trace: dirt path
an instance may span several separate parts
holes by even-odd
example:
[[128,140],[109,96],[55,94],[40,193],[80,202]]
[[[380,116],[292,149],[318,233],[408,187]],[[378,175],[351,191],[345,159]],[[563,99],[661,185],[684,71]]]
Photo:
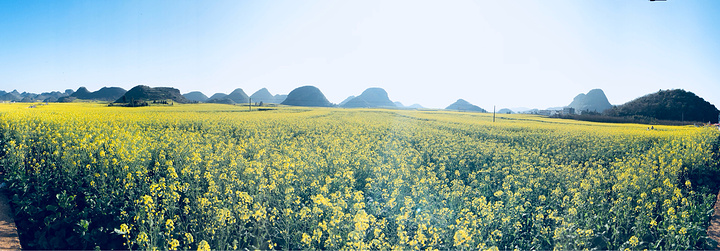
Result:
[[720,193],[718,193],[718,197],[716,201],[715,202],[715,212],[713,212],[713,215],[710,219],[710,225],[708,228],[708,236],[719,243],[720,243]]
[[17,250],[21,249],[21,247],[17,230],[7,196],[5,193],[0,193],[0,249],[4,250],[13,249]]
[[709,237],[720,243],[720,194],[719,192],[714,208],[714,212],[711,218],[711,222],[709,227],[708,228],[707,233]]

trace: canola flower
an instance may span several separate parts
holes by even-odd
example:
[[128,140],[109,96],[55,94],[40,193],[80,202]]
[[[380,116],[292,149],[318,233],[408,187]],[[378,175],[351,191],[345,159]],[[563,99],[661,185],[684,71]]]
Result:
[[22,240],[34,249],[199,249],[495,249],[706,249],[709,214],[714,198],[706,178],[718,174],[719,131],[702,128],[661,125],[649,132],[644,125],[594,123],[552,119],[526,115],[500,115],[494,124],[489,114],[455,112],[281,107],[274,111],[246,112],[246,108],[211,104],[132,108],[109,107],[91,104],[53,104],[31,109],[22,104],[0,104],[0,160],[12,199]]

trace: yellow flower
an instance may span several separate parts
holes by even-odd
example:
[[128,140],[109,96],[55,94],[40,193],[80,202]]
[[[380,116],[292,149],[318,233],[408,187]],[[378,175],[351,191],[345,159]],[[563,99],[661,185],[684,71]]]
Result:
[[187,243],[193,243],[194,241],[193,235],[189,233],[185,233],[184,235],[186,240],[184,241]]
[[169,231],[173,231],[174,229],[174,223],[171,219],[167,219],[165,225],[168,230]]
[[684,227],[683,227],[679,230],[679,234],[683,235],[687,234],[687,229]]
[[142,243],[150,241],[149,240],[148,235],[144,232],[140,232],[137,237],[137,239],[136,239],[138,243]]
[[143,197],[142,195],[143,203],[146,205],[151,205],[153,202],[152,197],[148,195],[144,195]]
[[499,197],[500,197],[504,194],[503,191],[499,190],[495,192],[494,195],[494,196]]
[[577,213],[577,209],[573,208],[570,208],[568,211],[570,215],[576,215]]
[[628,244],[632,246],[633,247],[637,246],[639,244],[639,240],[636,236],[632,236],[628,241]]
[[197,251],[210,251],[211,249],[209,244],[204,240],[202,240],[198,245]]
[[370,218],[367,213],[363,210],[359,210],[358,212],[353,219],[355,223],[355,229],[361,232],[363,232],[367,229],[369,228],[369,222]]
[[128,225],[123,223],[123,224],[120,225],[120,231],[126,234],[130,232],[130,230],[128,226]]
[[454,240],[454,246],[458,247],[459,246],[465,246],[465,247],[469,246],[469,241],[471,240],[471,236],[463,229],[460,229],[456,231],[453,238]]
[[169,243],[170,248],[168,249],[172,250],[176,250],[180,245],[179,241],[175,239],[171,239],[171,241]]
[[303,233],[302,236],[301,242],[307,245],[310,245],[312,241],[311,236],[306,233]]

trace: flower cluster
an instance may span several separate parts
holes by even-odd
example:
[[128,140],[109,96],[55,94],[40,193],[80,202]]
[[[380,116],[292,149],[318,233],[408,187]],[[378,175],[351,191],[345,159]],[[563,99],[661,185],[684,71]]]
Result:
[[78,103],[49,105],[31,109],[9,104],[0,105],[0,157],[24,242],[34,249],[204,249],[557,249],[703,249],[713,197],[710,178],[717,174],[720,131],[701,128],[660,126],[650,132],[641,125],[615,125],[544,118],[528,115],[499,115],[495,124],[488,114],[428,111],[280,107],[274,111],[247,112],[241,107],[210,104],[181,105],[132,109]]

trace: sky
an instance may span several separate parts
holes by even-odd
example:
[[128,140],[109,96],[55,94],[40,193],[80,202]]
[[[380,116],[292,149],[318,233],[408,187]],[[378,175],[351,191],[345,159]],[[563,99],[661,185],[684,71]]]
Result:
[[181,92],[200,91],[209,96],[217,92],[228,93],[240,87],[249,95],[265,86],[272,94],[287,94],[296,87],[311,85],[318,87],[331,102],[337,103],[370,87],[384,87],[392,100],[408,105],[417,103],[429,108],[443,108],[461,98],[488,110],[510,107],[546,108],[568,105],[576,95],[597,88],[603,89],[611,104],[618,105],[661,89],[685,89],[720,107],[720,0],[669,0],[665,1],[631,0],[580,1],[572,0],[537,0],[365,1],[296,0],[252,1],[189,1],[185,0],[151,1],[48,1],[0,0],[0,90],[37,93],[86,86],[91,92],[110,85],[128,89],[140,84],[156,87],[167,86],[178,88]]

